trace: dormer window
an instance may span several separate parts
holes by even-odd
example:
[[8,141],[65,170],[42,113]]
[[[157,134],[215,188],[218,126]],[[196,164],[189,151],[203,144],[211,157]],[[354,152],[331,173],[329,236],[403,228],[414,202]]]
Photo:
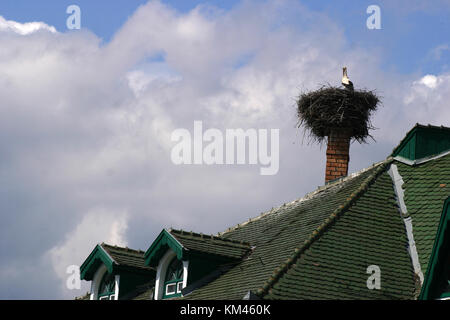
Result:
[[113,300],[126,299],[134,290],[138,286],[144,286],[149,289],[153,286],[156,270],[145,265],[144,252],[127,248],[108,245],[103,243],[97,245],[80,267],[80,277],[82,280],[91,281],[91,287],[90,300]]
[[178,298],[182,296],[182,290],[192,290],[190,286],[219,268],[220,266],[236,262],[240,260],[252,250],[250,244],[239,241],[224,239],[216,236],[206,235],[178,230],[170,229],[168,230],[164,229],[158,236],[144,255],[146,266],[157,269],[155,283],[154,300]]
[[168,267],[166,274],[164,285],[165,290],[164,291],[164,298],[176,297],[181,295],[181,291],[183,287],[183,266],[182,262],[175,257],[172,260]]
[[98,294],[98,299],[101,300],[115,300],[115,276],[107,272],[106,271],[101,281]]

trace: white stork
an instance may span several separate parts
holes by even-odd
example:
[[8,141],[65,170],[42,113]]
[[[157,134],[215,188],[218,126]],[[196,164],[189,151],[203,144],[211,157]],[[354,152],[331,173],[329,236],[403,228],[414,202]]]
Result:
[[342,85],[347,89],[351,91],[354,91],[353,84],[349,79],[347,75],[347,67],[343,67],[343,72]]

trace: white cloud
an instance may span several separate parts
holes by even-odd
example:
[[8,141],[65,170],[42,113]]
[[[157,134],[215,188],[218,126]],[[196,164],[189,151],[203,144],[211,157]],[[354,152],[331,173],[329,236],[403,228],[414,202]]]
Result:
[[434,89],[437,87],[438,83],[438,79],[436,76],[432,75],[426,75],[420,79],[418,83],[426,86],[429,88]]
[[403,110],[405,115],[408,119],[414,118],[419,122],[448,126],[450,125],[450,112],[448,106],[448,101],[450,101],[450,74],[444,74],[446,73],[438,75],[426,75],[417,80],[413,81],[409,89],[405,94],[404,99],[404,106]]
[[128,215],[126,211],[115,211],[116,209],[110,210],[103,208],[94,208],[85,214],[74,229],[68,233],[62,243],[51,248],[45,255],[50,261],[54,270],[61,282],[61,290],[66,297],[72,297],[76,294],[80,295],[87,291],[86,285],[79,291],[75,293],[67,289],[66,285],[66,281],[68,277],[66,273],[67,267],[74,265],[80,266],[89,254],[96,244],[104,242],[111,245],[127,246],[126,233],[127,229]]
[[57,32],[55,28],[46,24],[42,22],[35,22],[19,23],[11,20],[7,20],[0,16],[0,32],[11,31],[21,35],[27,35],[36,32],[40,30],[44,30],[53,33]]

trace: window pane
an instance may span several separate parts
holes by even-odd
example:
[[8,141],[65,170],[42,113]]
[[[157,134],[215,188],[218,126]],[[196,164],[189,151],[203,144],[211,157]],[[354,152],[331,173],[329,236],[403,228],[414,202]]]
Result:
[[172,283],[174,284],[167,284],[166,287],[166,295],[173,294],[177,293],[176,292],[175,289],[176,291],[176,283]]
[[100,288],[98,294],[100,295],[104,295],[109,293],[113,293],[115,290],[115,276],[111,274],[107,273],[106,272],[102,279],[100,286]]
[[181,279],[182,279],[183,273],[183,266],[181,261],[176,258],[174,258],[170,264],[167,270],[166,277],[165,281],[175,281]]
[[181,293],[181,291],[183,287],[183,282],[178,282],[177,285],[177,293]]

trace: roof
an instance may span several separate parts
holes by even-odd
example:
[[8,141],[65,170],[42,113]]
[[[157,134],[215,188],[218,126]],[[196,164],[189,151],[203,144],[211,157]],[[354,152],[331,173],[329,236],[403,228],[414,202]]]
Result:
[[76,297],[75,296],[75,300],[90,300],[90,294],[89,292],[85,292],[87,293],[82,296]]
[[[450,128],[416,125],[387,159],[357,173],[332,181],[301,198],[271,210],[214,236],[174,229],[163,230],[144,255],[142,251],[134,254],[144,260],[144,265],[155,266],[169,247],[175,251],[179,259],[220,257],[212,267],[204,269],[202,277],[196,277],[183,291],[183,299],[242,299],[246,297],[269,299],[412,299],[433,297],[441,279],[431,278],[443,268],[443,260],[447,258],[450,245],[450,204],[450,145],[446,148],[447,138],[450,142]],[[92,253],[81,269],[85,269],[99,259],[113,261],[113,265],[130,261],[124,250],[102,244]],[[371,266],[377,266],[381,273],[381,289],[369,290],[367,283]],[[135,297],[149,299],[154,291],[150,282],[146,286],[136,288]],[[426,144],[422,138],[428,138],[431,146],[415,148],[421,144]],[[404,155],[412,155],[413,161]]]
[[169,247],[176,253],[178,259],[182,260],[186,260],[193,256],[201,256],[207,258],[213,258],[225,261],[239,260],[252,249],[250,244],[243,241],[237,241],[226,239],[211,235],[206,235],[199,233],[189,232],[181,230],[170,229],[168,230],[164,229],[152,244],[145,254],[145,261],[147,265],[156,266],[159,260]]
[[148,271],[154,271],[154,269],[149,267],[145,265],[144,256],[144,251],[140,250],[136,250],[125,247],[114,246],[103,243],[102,242],[101,246],[110,256],[117,264],[124,267],[128,267],[136,269],[142,269]]
[[252,219],[245,223],[229,229],[220,235],[222,238],[243,241],[248,241],[255,247],[249,257],[213,281],[185,296],[188,299],[241,299],[250,291],[257,292],[271,278],[273,273],[286,263],[287,259],[292,257],[296,249],[300,248],[318,235],[317,230],[325,221],[330,222],[329,218],[334,219],[332,215],[336,213],[337,209],[341,208],[360,191],[365,182],[372,180],[379,170],[383,169],[388,161],[384,161],[358,173],[328,184],[303,198],[299,199],[263,214],[259,217]]
[[136,286],[135,289],[129,292],[124,296],[120,299],[125,300],[130,300],[128,299],[137,300],[151,300],[153,297],[154,291],[155,281],[150,281],[150,282],[140,285]]
[[[323,226],[328,229],[321,236],[299,248],[299,252],[293,259],[292,265],[282,270],[278,281],[274,281],[273,286],[269,283],[265,291],[265,298],[278,299],[413,299],[415,294],[415,279],[410,257],[405,249],[407,238],[402,220],[397,209],[391,179],[387,173],[383,171],[378,177],[374,178],[362,195],[353,199],[355,203],[340,213],[340,217]],[[374,265],[381,269],[381,290],[369,290],[367,286],[368,273],[367,268]]]
[[113,273],[119,270],[153,274],[155,273],[155,269],[145,265],[144,256],[144,251],[136,250],[125,247],[114,246],[103,243],[97,245],[88,257],[80,267],[80,278],[86,280],[92,280],[92,279],[100,264],[104,264],[107,268],[109,273]]
[[212,235],[207,235],[179,230],[170,229],[170,234],[174,236],[187,250],[201,253],[229,258],[238,260],[243,258],[251,249],[250,243],[239,240],[235,240],[219,237]]
[[398,170],[404,181],[403,189],[405,190],[405,196],[404,198],[408,213],[411,216],[416,244],[420,262],[423,270],[427,270],[428,264],[432,250],[433,244],[438,227],[445,199],[450,195],[450,154],[415,166],[408,165],[396,160]]
[[[412,250],[418,252],[419,269],[427,275],[429,262],[446,198],[450,196],[450,153],[445,151],[420,163],[410,163],[391,157],[357,174],[332,182],[303,198],[277,208],[247,222],[229,229],[219,236],[229,239],[249,241],[255,248],[248,258],[213,281],[185,296],[184,299],[242,299],[249,290],[264,299],[417,299],[420,293],[421,279],[414,265]],[[403,181],[404,199],[407,215],[401,215],[399,199],[388,171],[395,164]],[[380,290],[369,290],[367,286],[367,267],[377,265],[381,269],[382,281]],[[408,218],[412,224],[412,234],[408,236],[407,223]]]

